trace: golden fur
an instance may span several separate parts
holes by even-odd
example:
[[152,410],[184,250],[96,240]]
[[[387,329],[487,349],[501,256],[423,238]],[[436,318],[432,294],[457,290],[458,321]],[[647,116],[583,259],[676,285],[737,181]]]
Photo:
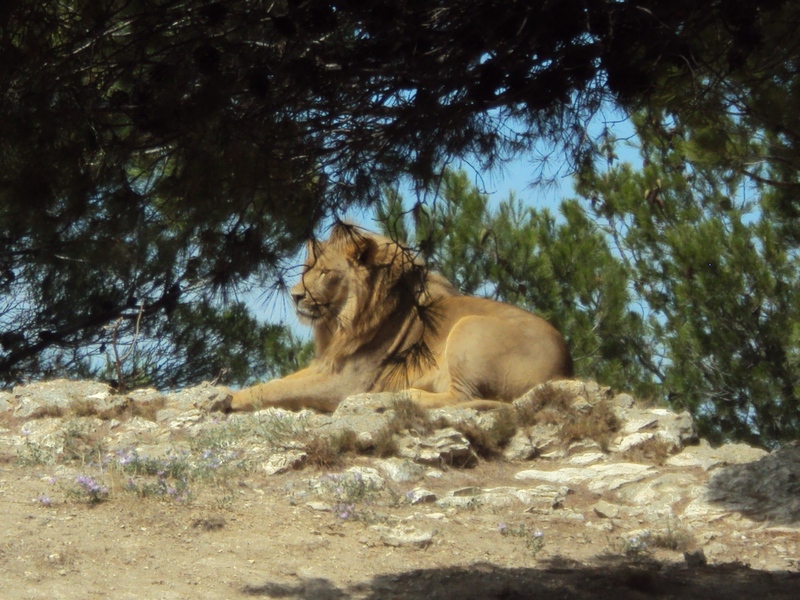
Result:
[[459,404],[482,408],[497,407],[497,401],[509,402],[540,382],[572,376],[572,361],[562,336],[546,321],[520,308],[486,299],[463,296],[443,277],[428,270],[408,249],[388,239],[346,224],[337,224],[326,242],[309,242],[308,255],[300,282],[290,290],[299,316],[313,327],[315,358],[307,368],[286,377],[245,389],[233,395],[232,410],[248,410],[271,406],[293,409],[310,408],[330,412],[346,397],[357,393],[406,390],[414,401],[427,408]]

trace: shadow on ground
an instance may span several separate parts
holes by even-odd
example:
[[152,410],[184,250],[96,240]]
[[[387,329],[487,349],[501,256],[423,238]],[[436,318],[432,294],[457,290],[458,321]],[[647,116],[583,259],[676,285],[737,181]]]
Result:
[[800,441],[789,443],[772,453],[755,462],[725,467],[714,474],[708,484],[708,499],[728,511],[739,511],[752,520],[769,522],[774,525],[796,525],[800,520]]
[[504,568],[489,564],[478,564],[468,568],[427,569],[379,576],[366,583],[343,589],[324,579],[305,579],[292,584],[266,583],[244,589],[245,594],[255,597],[313,600],[422,598],[434,600],[521,600],[545,598],[549,600],[583,599],[636,600],[652,598],[672,598],[684,600],[728,600],[742,598],[760,598],[772,600],[797,600],[800,587],[800,574],[788,572],[769,572],[753,570],[740,563],[692,568],[649,562],[630,562],[611,559],[589,566],[558,558],[549,561],[540,568]]

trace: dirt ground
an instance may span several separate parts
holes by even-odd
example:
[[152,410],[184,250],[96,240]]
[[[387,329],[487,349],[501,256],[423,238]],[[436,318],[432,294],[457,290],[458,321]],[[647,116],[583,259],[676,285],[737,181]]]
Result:
[[[8,459],[0,465],[0,598],[20,599],[103,598],[193,599],[288,598],[313,599],[382,598],[475,599],[571,598],[798,599],[800,576],[795,568],[776,569],[769,556],[775,544],[798,544],[800,535],[763,528],[742,535],[727,524],[717,523],[714,535],[726,552],[708,565],[688,565],[682,551],[660,548],[640,554],[620,547],[612,520],[603,523],[545,514],[528,514],[520,504],[470,510],[443,510],[434,505],[397,502],[408,486],[400,486],[343,508],[312,507],[301,492],[307,480],[326,476],[312,467],[275,476],[248,476],[221,482],[207,481],[188,502],[118,493],[94,504],[70,496],[61,485],[74,476],[47,465],[24,466]],[[518,466],[489,460],[472,469],[450,469],[440,479],[425,481],[425,487],[435,493],[461,486],[497,487],[511,485]],[[409,527],[432,534],[429,544],[395,546],[381,533],[391,527]],[[582,512],[597,499],[580,492],[568,496],[565,516]],[[345,466],[368,465],[367,458],[352,457]]]

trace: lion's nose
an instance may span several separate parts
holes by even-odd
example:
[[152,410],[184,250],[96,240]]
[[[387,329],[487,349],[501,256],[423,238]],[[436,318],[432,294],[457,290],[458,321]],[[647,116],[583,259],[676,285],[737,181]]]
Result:
[[300,302],[304,299],[306,295],[304,291],[291,291],[291,296],[295,304],[295,305],[299,305]]

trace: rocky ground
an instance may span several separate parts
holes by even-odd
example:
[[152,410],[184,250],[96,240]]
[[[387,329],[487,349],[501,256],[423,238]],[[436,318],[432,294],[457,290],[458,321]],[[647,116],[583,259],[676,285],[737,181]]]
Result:
[[250,414],[227,414],[228,391],[207,385],[168,394],[146,389],[118,395],[98,382],[53,381],[0,392],[0,596],[4,598],[535,598],[796,598],[800,576],[800,445],[788,445],[771,453],[739,444],[713,448],[697,438],[689,415],[640,406],[628,394],[616,394],[591,382],[569,381],[539,387],[504,410],[482,413],[456,409],[421,412],[400,395],[385,394],[351,397],[331,416],[268,409]]

